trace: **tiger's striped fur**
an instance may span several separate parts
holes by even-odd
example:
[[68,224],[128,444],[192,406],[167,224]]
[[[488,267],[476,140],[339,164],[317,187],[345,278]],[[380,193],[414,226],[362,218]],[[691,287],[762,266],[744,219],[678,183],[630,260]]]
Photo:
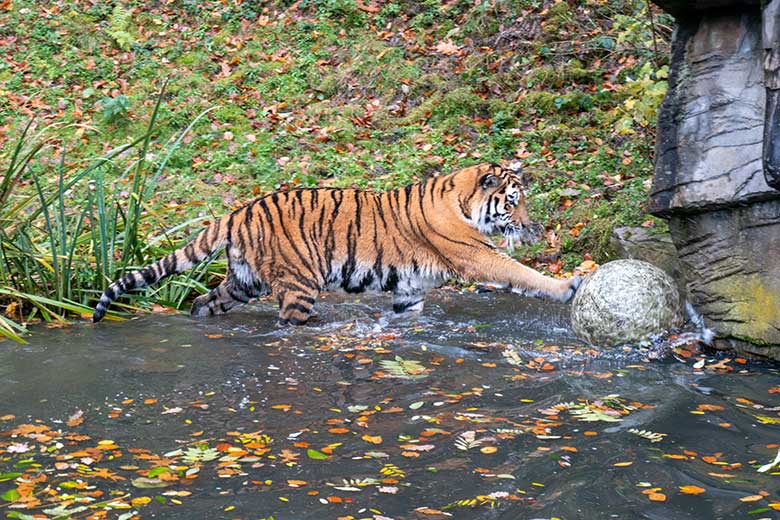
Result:
[[484,235],[501,232],[511,239],[531,240],[535,230],[527,214],[522,183],[517,170],[490,164],[482,164],[384,193],[347,189],[295,189],[258,198],[206,228],[193,241],[146,268],[125,275],[107,288],[96,307],[92,320],[100,322],[112,302],[129,290],[149,286],[174,273],[183,272],[221,248],[227,248],[229,271],[224,281],[209,293],[196,298],[190,313],[195,316],[221,314],[270,290],[280,305],[279,324],[305,324],[320,291],[333,287],[356,293],[371,290],[391,291],[395,312],[422,310],[425,292],[451,278],[498,283],[564,301],[571,299],[580,279],[556,279],[544,276],[497,251]]

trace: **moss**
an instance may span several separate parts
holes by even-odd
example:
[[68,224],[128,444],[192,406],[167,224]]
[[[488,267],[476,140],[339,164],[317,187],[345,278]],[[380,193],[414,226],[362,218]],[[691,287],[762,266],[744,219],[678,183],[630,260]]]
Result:
[[567,18],[570,13],[570,8],[566,0],[560,0],[548,8],[548,16],[550,20],[561,19]]
[[518,105],[523,109],[536,109],[545,112],[551,112],[555,107],[555,100],[557,95],[553,93],[545,91],[535,91],[527,93],[518,100]]
[[561,30],[569,19],[570,17],[570,9],[568,3],[565,1],[561,1],[555,4],[554,4],[548,9],[547,16],[543,23],[541,32],[544,39],[549,41],[557,39]]

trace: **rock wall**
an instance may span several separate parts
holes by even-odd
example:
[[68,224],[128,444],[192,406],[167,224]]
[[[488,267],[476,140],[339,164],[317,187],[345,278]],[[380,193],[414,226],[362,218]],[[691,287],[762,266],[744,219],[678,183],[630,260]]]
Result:
[[691,301],[719,337],[717,345],[780,359],[780,192],[767,184],[762,159],[767,109],[764,61],[766,42],[762,42],[762,11],[757,2],[654,0],[679,17],[673,43],[669,89],[659,113],[654,181],[650,201],[651,212],[668,219]]
[[762,63],[760,10],[754,14],[711,16],[680,23],[675,36],[668,93],[659,112],[654,182],[650,202],[651,211],[659,215],[668,215],[675,212],[687,213],[733,206],[758,200],[777,198],[780,194],[766,183],[763,172],[762,151],[765,105],[764,71]]
[[766,201],[737,208],[711,211],[685,217],[676,215],[670,219],[670,227],[686,277],[688,293],[697,310],[705,316],[706,323],[717,331],[716,346],[780,359],[780,293],[780,201]]

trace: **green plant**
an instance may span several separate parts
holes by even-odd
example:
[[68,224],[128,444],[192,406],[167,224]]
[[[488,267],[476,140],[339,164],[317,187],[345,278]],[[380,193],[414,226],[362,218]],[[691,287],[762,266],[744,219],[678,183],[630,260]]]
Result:
[[124,120],[127,115],[130,104],[129,99],[124,95],[119,95],[115,97],[104,97],[101,101],[101,111],[104,121],[109,124]]
[[[23,306],[26,317],[64,321],[69,314],[89,314],[91,301],[112,281],[128,270],[140,267],[174,247],[181,232],[200,219],[189,220],[153,238],[144,238],[143,227],[164,228],[166,214],[181,208],[177,205],[154,209],[147,202],[172,155],[195,124],[212,109],[204,111],[176,138],[165,147],[158,162],[150,162],[148,152],[163,94],[161,90],[144,134],[125,145],[118,146],[81,169],[69,170],[62,153],[55,179],[51,180],[27,168],[34,157],[46,147],[45,130],[34,136],[30,135],[31,124],[27,126],[20,137],[0,185],[0,302],[14,302],[15,309]],[[154,289],[154,300],[178,308],[193,291],[206,292],[202,279],[219,264],[208,262],[182,279],[173,280]],[[118,168],[117,160],[125,156],[129,162],[122,170],[121,177],[132,179],[126,202],[121,190],[107,185],[104,177]],[[0,335],[22,342],[25,327],[3,316],[0,320]],[[23,177],[32,182],[34,194],[14,196],[14,188]],[[126,307],[137,308],[148,298],[136,294]],[[74,199],[73,193],[86,193]]]
[[117,3],[112,12],[107,30],[107,34],[116,44],[121,50],[129,50],[135,40],[133,36],[129,31],[132,20],[132,12],[124,7],[121,3]]
[[651,62],[646,62],[640,70],[637,79],[628,81],[621,89],[628,97],[623,104],[620,117],[616,123],[615,128],[620,134],[634,133],[635,126],[646,128],[653,124],[659,107],[667,90],[668,67],[664,66],[656,70]]

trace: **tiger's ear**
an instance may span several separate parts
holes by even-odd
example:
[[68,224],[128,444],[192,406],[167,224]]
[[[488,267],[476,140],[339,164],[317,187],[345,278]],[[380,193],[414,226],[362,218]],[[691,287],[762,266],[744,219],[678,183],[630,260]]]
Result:
[[487,174],[481,178],[480,183],[483,189],[488,189],[496,187],[500,184],[500,179],[496,176],[492,174]]

